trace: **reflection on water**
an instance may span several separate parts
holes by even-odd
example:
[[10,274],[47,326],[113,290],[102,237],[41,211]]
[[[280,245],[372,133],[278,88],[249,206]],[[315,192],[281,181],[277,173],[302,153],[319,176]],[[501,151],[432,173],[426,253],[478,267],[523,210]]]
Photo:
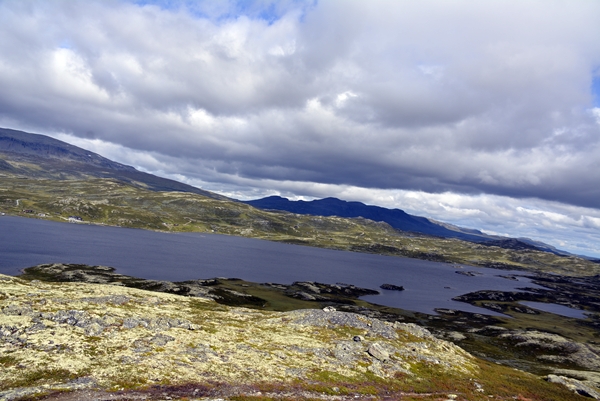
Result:
[[[39,264],[57,262],[113,266],[120,273],[142,278],[175,281],[217,277],[237,277],[248,281],[290,283],[297,281],[316,281],[331,284],[343,282],[358,286],[380,290],[380,295],[365,297],[369,302],[432,314],[433,308],[447,308],[489,314],[493,312],[451,300],[455,296],[483,289],[505,291],[511,291],[524,283],[496,276],[515,273],[493,269],[466,267],[470,271],[478,272],[473,275],[456,274],[458,268],[454,265],[405,258],[347,252],[284,244],[255,239],[202,233],[164,233],[142,230],[68,223],[60,223],[27,218],[2,216],[0,220],[0,273],[15,275],[23,268]],[[383,282],[405,287],[405,291],[388,291],[378,289]]]

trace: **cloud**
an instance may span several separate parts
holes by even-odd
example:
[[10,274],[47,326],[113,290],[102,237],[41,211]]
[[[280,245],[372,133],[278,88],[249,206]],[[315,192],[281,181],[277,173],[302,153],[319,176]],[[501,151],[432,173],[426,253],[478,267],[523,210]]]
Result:
[[[367,2],[317,1],[88,1],[84,2],[24,0],[0,2],[0,125],[52,135],[67,135],[102,150],[102,154],[149,171],[241,195],[277,191],[298,196],[327,195],[325,190],[391,193],[429,194],[429,199],[450,194],[478,201],[466,208],[443,202],[444,208],[427,203],[442,216],[465,215],[484,220],[486,195],[522,203],[532,199],[594,209],[600,208],[600,121],[597,102],[600,61],[600,26],[597,22],[600,6],[597,2],[535,1],[373,1]],[[512,205],[510,216],[534,216],[557,226],[565,221],[514,209]],[[568,227],[598,227],[594,216],[569,221]],[[501,207],[488,212],[509,213]]]

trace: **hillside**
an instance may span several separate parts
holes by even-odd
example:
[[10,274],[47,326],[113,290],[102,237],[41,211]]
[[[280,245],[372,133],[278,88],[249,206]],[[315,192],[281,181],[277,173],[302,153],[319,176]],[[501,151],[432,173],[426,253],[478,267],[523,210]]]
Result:
[[0,128],[0,177],[45,179],[56,180],[65,180],[99,178],[110,178],[142,188],[158,191],[177,191],[194,193],[217,199],[226,199],[223,196],[172,180],[139,171],[132,167],[115,162],[94,153],[67,143],[47,136]]
[[[428,331],[413,324],[383,322],[373,318],[328,309],[285,312],[269,312],[216,305],[213,301],[102,284],[44,283],[0,275],[0,400],[14,400],[47,395],[46,400],[110,399],[115,400],[191,400],[388,400],[392,399],[413,400],[562,400],[580,398],[565,387],[539,377],[478,359],[453,344],[433,337]],[[551,375],[545,379],[579,386],[579,390],[595,396],[594,390],[577,381]]]
[[[153,191],[172,191],[194,193],[216,199],[227,200],[223,196],[172,180],[159,177],[139,171],[132,167],[115,162],[89,151],[47,136],[0,128],[0,177],[56,180],[61,181],[106,178]],[[310,201],[292,201],[276,196],[256,200],[242,202],[261,209],[287,211],[292,213],[331,217],[363,218],[386,223],[397,230],[447,238],[455,238],[475,242],[496,241],[489,244],[503,247],[503,238],[487,235],[477,230],[467,229],[421,217],[408,214],[399,209],[388,209],[356,202],[349,202],[333,198]],[[544,244],[524,239],[534,249],[560,254],[566,254]]]

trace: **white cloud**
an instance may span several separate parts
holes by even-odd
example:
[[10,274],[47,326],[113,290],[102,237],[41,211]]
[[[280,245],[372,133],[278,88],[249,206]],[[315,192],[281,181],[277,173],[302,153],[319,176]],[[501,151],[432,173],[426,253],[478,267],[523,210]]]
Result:
[[[589,248],[598,217],[586,209],[577,216],[555,206],[600,208],[600,113],[590,89],[600,61],[600,3],[556,0],[508,1],[372,1],[366,2],[258,1],[241,5],[236,2],[150,2],[144,5],[123,1],[27,1],[0,2],[0,122],[8,127],[49,134],[60,133],[110,158],[202,186],[242,196],[277,192],[295,196],[337,196],[400,207],[441,219],[507,233],[512,229],[549,238],[553,226],[558,241],[573,244],[560,230],[572,230]],[[534,198],[545,200],[535,207],[527,206]]]

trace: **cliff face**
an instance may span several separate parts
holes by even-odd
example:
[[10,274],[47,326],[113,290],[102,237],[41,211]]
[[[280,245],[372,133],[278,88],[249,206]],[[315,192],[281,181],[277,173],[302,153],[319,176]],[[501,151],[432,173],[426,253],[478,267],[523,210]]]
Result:
[[[303,310],[281,313],[226,307],[209,300],[146,291],[114,285],[28,281],[8,276],[0,276],[0,399],[8,400],[58,391],[72,391],[73,397],[91,398],[90,394],[111,391],[111,399],[149,399],[196,398],[215,396],[228,399],[315,399],[380,399],[391,396],[395,399],[486,399],[493,394],[497,399],[540,395],[544,401],[572,396],[558,385],[547,383],[534,376],[481,361],[451,343],[434,338],[429,332],[413,324],[389,323],[359,315],[331,310]],[[49,399],[79,399],[60,395]]]

